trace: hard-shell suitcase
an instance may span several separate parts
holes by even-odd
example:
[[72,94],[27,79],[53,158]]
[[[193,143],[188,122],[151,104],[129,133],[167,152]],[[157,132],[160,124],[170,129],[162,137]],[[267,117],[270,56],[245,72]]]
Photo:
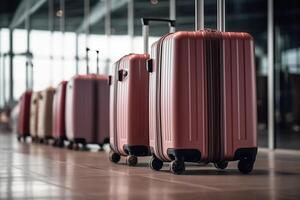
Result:
[[170,162],[170,171],[176,174],[182,173],[185,169],[185,162],[213,162],[217,168],[223,169],[227,168],[228,161],[239,160],[238,167],[241,172],[248,173],[252,171],[256,156],[257,149],[256,132],[256,93],[253,38],[247,33],[224,32],[207,30],[199,31],[183,31],[166,35],[153,45],[151,53],[152,60],[148,61],[148,70],[150,74],[150,144],[153,152],[153,156],[150,162],[150,167],[155,170],[161,169],[164,160]]
[[[88,144],[99,144],[100,149],[104,143],[108,143],[109,131],[109,114],[108,110],[109,106],[109,76],[105,75],[91,74],[86,75],[76,75],[67,83],[66,102],[66,132],[67,138],[70,142],[69,148],[79,149],[79,144],[82,144],[83,149],[89,149],[85,146]],[[87,64],[87,73],[89,68]]]
[[18,141],[21,141],[23,138],[24,142],[29,135],[30,137],[30,104],[32,93],[32,91],[25,91],[20,98],[19,103],[19,110],[18,125],[17,132],[18,136],[17,137]]
[[[137,156],[147,156],[151,155],[149,144],[149,76],[146,67],[146,63],[149,58],[148,49],[145,48],[144,54],[130,54],[123,57],[114,64],[114,73],[112,77],[111,86],[110,111],[110,146],[111,144],[110,160],[116,163],[120,160],[120,156],[126,156],[126,163],[130,166],[135,166],[137,163]],[[172,20],[160,19],[151,19],[157,21],[166,21],[173,25],[175,24]],[[145,35],[144,41],[147,43],[148,35]]]
[[96,80],[96,97],[95,102],[96,100],[95,110],[98,111],[94,113],[95,128],[96,134],[94,143],[99,144],[102,150],[103,144],[108,144],[109,142],[109,121],[110,117],[109,108],[110,88],[109,85],[110,79],[108,75],[103,75],[97,74],[95,78]]
[[54,140],[54,146],[62,147],[64,146],[64,142],[66,139],[66,135],[65,116],[65,107],[66,101],[65,103],[66,95],[66,91],[67,81],[63,81],[57,86],[53,101],[53,119],[52,136]]
[[38,103],[39,103],[38,108],[38,119],[37,136],[40,143],[48,143],[48,139],[52,139],[52,120],[53,114],[52,116],[53,108],[53,98],[55,93],[55,89],[51,87],[44,89],[40,93],[40,97]]
[[37,140],[37,136],[38,118],[38,103],[40,96],[40,92],[33,92],[32,95],[30,105],[30,132],[33,143],[34,142]]

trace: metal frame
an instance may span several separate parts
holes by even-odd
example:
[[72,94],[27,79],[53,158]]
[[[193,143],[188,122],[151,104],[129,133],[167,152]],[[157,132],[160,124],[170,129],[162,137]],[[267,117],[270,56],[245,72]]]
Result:
[[[78,28],[76,32],[79,33],[83,32],[87,26],[90,26],[95,24],[103,18],[107,16],[107,0],[103,1],[99,1],[99,3],[94,6],[90,13],[90,15],[89,20],[84,19],[83,21]],[[113,11],[117,10],[118,9],[127,4],[129,0],[108,0],[110,5],[110,10]]]
[[[22,1],[19,5],[17,9],[9,26],[10,29],[13,29],[20,25],[26,18],[28,14],[29,15],[32,14],[38,10],[47,0],[22,0]],[[29,4],[29,9],[27,9],[27,4]]]
[[268,0],[268,148],[272,150],[276,149],[275,148],[275,115],[274,108],[275,110],[274,99],[275,98],[274,91],[274,0]]
[[14,99],[13,97],[14,89],[13,76],[14,72],[13,59],[14,55],[13,46],[13,29],[10,29],[9,32],[9,72],[10,70],[9,79],[9,100],[11,103]]

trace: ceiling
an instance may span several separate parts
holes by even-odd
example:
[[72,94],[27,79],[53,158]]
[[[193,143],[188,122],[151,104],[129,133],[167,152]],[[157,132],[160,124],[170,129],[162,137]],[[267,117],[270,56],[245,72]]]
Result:
[[[267,26],[267,0],[226,0],[226,29],[230,31],[245,31],[250,32],[261,45],[262,49],[266,50]],[[169,14],[169,0],[134,0],[134,31],[135,35],[141,35],[141,26],[140,17],[159,17],[168,18]],[[295,33],[295,37],[298,37],[300,28],[298,27],[300,16],[300,2],[297,0],[289,0],[288,2],[280,0],[275,0],[275,10],[280,11],[275,13],[275,23],[281,27],[287,26],[291,33]],[[75,32],[81,24],[84,18],[84,0],[65,0],[65,31]],[[194,30],[194,0],[177,0],[176,12],[177,20],[176,25],[178,30]],[[112,34],[127,34],[127,3],[112,12],[111,17]],[[15,12],[21,0],[6,0],[0,2],[0,27],[8,27]],[[31,16],[31,25],[32,29],[44,30],[48,30],[49,9],[47,1]],[[205,24],[207,28],[216,28],[216,0],[205,0]],[[95,34],[104,34],[104,16],[90,27],[90,31]],[[165,24],[155,24],[150,29],[151,35],[161,35],[169,30]],[[60,9],[59,0],[53,0],[54,8],[54,30],[60,31],[60,17],[56,16],[56,12]],[[91,10],[100,2],[105,0],[90,0],[90,4]],[[24,28],[24,22],[17,27]],[[282,28],[283,32],[288,29]]]

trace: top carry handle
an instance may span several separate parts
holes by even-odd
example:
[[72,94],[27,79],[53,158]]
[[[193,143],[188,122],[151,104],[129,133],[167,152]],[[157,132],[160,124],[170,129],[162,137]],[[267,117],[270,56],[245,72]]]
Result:
[[143,32],[144,48],[144,53],[148,53],[149,37],[149,22],[152,21],[163,22],[167,22],[169,24],[170,28],[170,32],[175,32],[175,20],[166,19],[156,18],[142,18],[141,20],[142,22],[143,28]]
[[[195,30],[203,30],[204,28],[204,0],[195,0]],[[217,0],[217,30],[220,31],[225,32],[225,0]]]

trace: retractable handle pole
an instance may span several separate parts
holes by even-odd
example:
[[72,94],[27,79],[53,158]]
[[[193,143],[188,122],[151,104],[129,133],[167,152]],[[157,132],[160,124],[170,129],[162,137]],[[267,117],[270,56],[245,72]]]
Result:
[[202,30],[204,29],[204,0],[195,0],[195,31]]
[[217,30],[220,31],[224,32],[225,30],[225,0],[217,0]]
[[97,58],[96,62],[97,60],[97,70],[96,68],[97,72],[95,73],[99,74],[99,70],[100,72],[99,67],[99,50],[96,50]]
[[86,63],[87,61],[86,66],[86,73],[89,74],[89,53],[90,49],[88,48],[86,48]]
[[149,39],[149,23],[150,21],[167,22],[169,24],[170,28],[170,32],[175,32],[175,20],[166,19],[156,18],[143,18],[141,19],[143,27],[143,32],[144,48],[144,53],[148,53]]

